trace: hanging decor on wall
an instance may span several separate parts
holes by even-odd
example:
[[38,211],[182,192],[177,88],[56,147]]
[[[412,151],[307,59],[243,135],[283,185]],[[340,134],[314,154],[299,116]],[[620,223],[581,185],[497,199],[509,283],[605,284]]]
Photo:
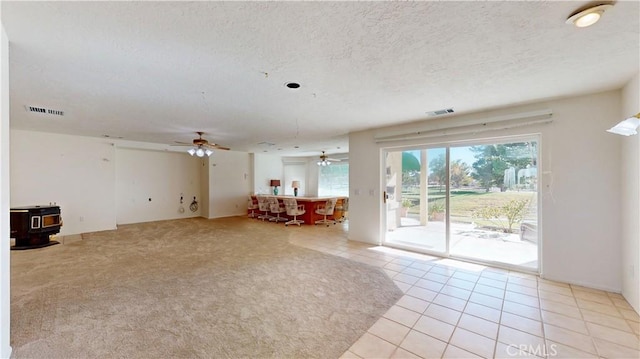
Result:
[[198,203],[195,196],[194,196],[189,208],[192,212],[196,212],[198,209],[199,208]]

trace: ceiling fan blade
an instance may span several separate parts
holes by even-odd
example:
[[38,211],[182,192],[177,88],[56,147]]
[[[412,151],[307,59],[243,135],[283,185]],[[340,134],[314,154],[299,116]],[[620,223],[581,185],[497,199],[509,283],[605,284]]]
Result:
[[339,162],[342,160],[340,159],[330,158],[326,158],[326,160],[334,162]]
[[194,139],[192,143],[183,142],[181,141],[173,141],[177,143],[170,146],[188,146],[202,148],[222,150],[230,150],[230,148],[213,143],[209,143],[206,139],[202,138],[203,132],[196,132],[199,136],[199,138]]
[[187,146],[185,145],[192,146],[193,146],[193,143],[189,143],[180,141],[175,141],[176,144],[172,145],[173,146],[178,146],[182,145]]
[[203,146],[211,149],[226,150],[230,150],[230,148],[226,147],[216,144],[206,143],[208,144],[204,144]]

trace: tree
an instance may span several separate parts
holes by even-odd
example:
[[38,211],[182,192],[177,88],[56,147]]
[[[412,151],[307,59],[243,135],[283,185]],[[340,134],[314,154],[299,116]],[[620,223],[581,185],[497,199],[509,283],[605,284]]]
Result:
[[471,181],[470,173],[471,171],[469,165],[463,162],[459,159],[457,159],[450,164],[450,182],[452,187],[457,188],[463,185],[468,185]]
[[485,145],[483,146],[471,146],[471,151],[475,152],[475,158],[478,160],[471,165],[475,170],[472,176],[480,182],[481,186],[485,188],[488,193],[492,186],[503,186],[503,176],[504,170],[508,167],[507,163],[502,160],[499,151],[500,150],[499,145]]
[[524,142],[524,143],[497,144],[491,145],[473,146],[469,149],[475,153],[474,157],[478,160],[472,164],[475,172],[471,174],[488,192],[491,187],[499,187],[501,191],[505,191],[504,180],[504,174],[505,170],[511,167],[518,169],[524,168],[528,165],[536,165],[531,159],[536,157],[533,152],[535,148],[535,143]]
[[440,187],[441,192],[445,183],[447,174],[446,171],[446,158],[444,152],[436,157],[429,161],[429,170],[430,168],[429,178],[430,182],[433,179]]

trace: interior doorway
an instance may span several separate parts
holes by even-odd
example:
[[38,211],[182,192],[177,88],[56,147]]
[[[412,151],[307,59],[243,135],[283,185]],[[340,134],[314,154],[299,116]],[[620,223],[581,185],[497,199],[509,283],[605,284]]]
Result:
[[385,245],[448,257],[452,257],[529,271],[537,272],[539,267],[538,182],[538,137],[529,137],[495,141],[452,144],[437,147],[421,146],[385,151],[386,216]]

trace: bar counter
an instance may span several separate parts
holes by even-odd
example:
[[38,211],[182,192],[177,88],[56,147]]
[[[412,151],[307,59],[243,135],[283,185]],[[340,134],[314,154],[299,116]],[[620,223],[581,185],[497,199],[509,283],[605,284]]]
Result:
[[[326,216],[330,219],[340,219],[343,215],[343,211],[337,208],[342,207],[342,200],[348,197],[342,196],[331,196],[315,197],[301,196],[279,195],[274,196],[265,194],[264,196],[276,197],[281,203],[284,198],[295,198],[298,204],[299,205],[303,205],[305,210],[305,214],[296,217],[304,222],[304,224],[315,224],[315,221],[323,219],[323,216],[315,213],[315,210],[318,205],[325,202],[330,198],[337,198],[336,207],[333,216]],[[279,216],[293,219],[293,217],[286,216],[286,211]],[[252,198],[256,199],[256,195],[252,195]],[[263,212],[255,211],[261,214]]]

